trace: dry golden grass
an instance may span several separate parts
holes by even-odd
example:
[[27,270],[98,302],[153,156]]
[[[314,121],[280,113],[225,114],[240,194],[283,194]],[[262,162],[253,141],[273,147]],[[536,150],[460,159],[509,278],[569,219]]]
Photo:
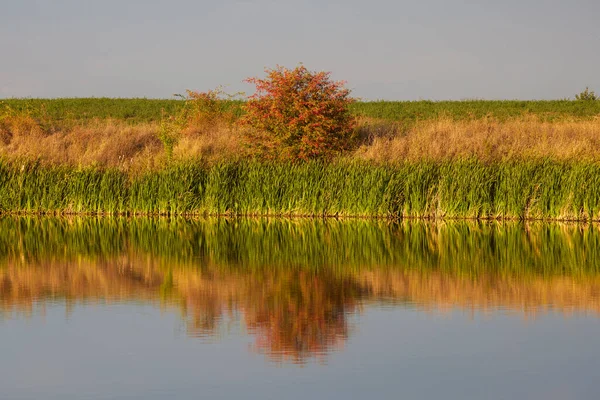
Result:
[[[98,120],[61,129],[55,132],[47,132],[35,121],[26,117],[22,117],[0,125],[0,156],[11,158],[21,158],[49,163],[87,166],[92,165],[123,168],[127,169],[152,168],[156,165],[162,165],[166,159],[162,143],[158,138],[159,123],[148,123],[133,125],[118,120]],[[237,132],[225,124],[216,123],[210,126],[192,127],[183,132],[179,141],[174,150],[174,158],[196,158],[200,157],[212,160],[224,158],[234,158],[243,153],[244,149]]]
[[156,127],[148,124],[131,126],[119,121],[106,120],[108,121],[97,121],[83,125],[78,125],[51,133],[46,132],[37,125],[25,125],[20,122],[13,122],[11,126],[3,128],[3,139],[0,143],[0,154],[13,158],[17,157],[38,160],[45,162],[78,165],[122,166],[151,158],[161,153],[162,149],[161,143],[156,137]]
[[448,117],[420,122],[403,131],[402,125],[389,123],[387,125],[371,121],[363,121],[364,129],[373,135],[366,135],[368,139],[354,154],[356,158],[381,162],[392,162],[402,160],[447,160],[474,157],[484,161],[490,161],[529,158],[550,158],[556,160],[595,160],[600,159],[600,118],[589,120],[563,120],[551,122],[540,120],[536,115],[502,121],[491,118],[457,121]]
[[[407,160],[448,160],[474,157],[486,162],[515,159],[549,158],[556,160],[600,160],[600,119],[545,121],[534,115],[501,121],[491,118],[458,121],[448,117],[422,121],[406,127],[397,122],[364,119],[359,122],[360,146],[348,157],[356,159],[385,163]],[[134,126],[119,120],[99,120],[76,124],[66,124],[60,129],[44,129],[44,124],[26,115],[0,118],[0,156],[40,160],[44,162],[83,165],[115,166],[123,169],[151,168],[165,164],[165,151],[158,137],[159,123],[141,123]],[[207,160],[236,159],[250,156],[247,140],[237,125],[228,121],[213,121],[209,124],[197,124],[185,129],[173,150],[175,159],[202,158]]]
[[191,127],[184,131],[181,138],[174,149],[174,157],[180,159],[193,158],[197,158],[201,157],[208,160],[235,159],[247,154],[241,131],[234,125],[225,121],[213,121],[210,125],[206,124],[196,125]]

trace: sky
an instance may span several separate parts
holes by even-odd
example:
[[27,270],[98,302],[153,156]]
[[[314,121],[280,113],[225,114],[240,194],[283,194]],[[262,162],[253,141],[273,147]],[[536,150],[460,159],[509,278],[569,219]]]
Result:
[[279,65],[292,68],[302,63],[312,71],[331,71],[333,79],[346,81],[354,96],[367,100],[547,99],[572,98],[587,87],[600,92],[600,0],[369,0],[236,0],[101,0],[0,0],[0,98],[19,97],[132,97],[169,98],[188,89],[203,91],[222,85],[230,92],[252,92],[252,86],[242,82],[247,77],[264,75],[264,70]]

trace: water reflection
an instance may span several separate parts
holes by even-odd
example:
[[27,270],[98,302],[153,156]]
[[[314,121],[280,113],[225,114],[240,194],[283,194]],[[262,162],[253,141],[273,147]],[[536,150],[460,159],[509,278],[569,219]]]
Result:
[[329,352],[344,345],[351,331],[349,316],[360,312],[366,303],[404,305],[438,312],[458,308],[469,310],[505,310],[531,317],[550,309],[566,313],[588,313],[596,315],[600,312],[600,231],[593,225],[466,223],[430,223],[408,222],[400,224],[366,221],[266,220],[228,220],[49,218],[3,217],[0,221],[0,312],[3,317],[41,313],[48,302],[64,302],[68,310],[81,303],[106,302],[135,302],[150,303],[181,313],[189,336],[217,336],[226,321],[237,320],[255,337],[254,348],[274,360],[302,363],[312,357],[323,357]]

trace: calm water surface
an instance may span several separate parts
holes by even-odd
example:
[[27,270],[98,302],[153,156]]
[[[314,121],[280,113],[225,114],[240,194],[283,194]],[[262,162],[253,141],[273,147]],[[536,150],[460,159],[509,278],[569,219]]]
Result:
[[309,398],[600,399],[600,228],[596,225],[465,223],[443,223],[291,220],[31,218],[0,217],[0,399],[117,399],[211,398],[304,399]]

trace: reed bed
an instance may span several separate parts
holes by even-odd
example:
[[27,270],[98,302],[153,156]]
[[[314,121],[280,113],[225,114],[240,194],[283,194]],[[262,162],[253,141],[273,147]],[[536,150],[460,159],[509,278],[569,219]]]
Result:
[[385,165],[353,161],[292,163],[243,161],[209,164],[198,161],[178,162],[153,171],[137,174],[113,168],[81,167],[0,161],[0,212],[65,214],[82,213],[107,214],[194,215],[265,215],[327,217],[443,218],[504,219],[538,219],[596,221],[600,219],[600,164],[596,162],[562,162],[543,160],[486,163],[474,160],[408,162]]

